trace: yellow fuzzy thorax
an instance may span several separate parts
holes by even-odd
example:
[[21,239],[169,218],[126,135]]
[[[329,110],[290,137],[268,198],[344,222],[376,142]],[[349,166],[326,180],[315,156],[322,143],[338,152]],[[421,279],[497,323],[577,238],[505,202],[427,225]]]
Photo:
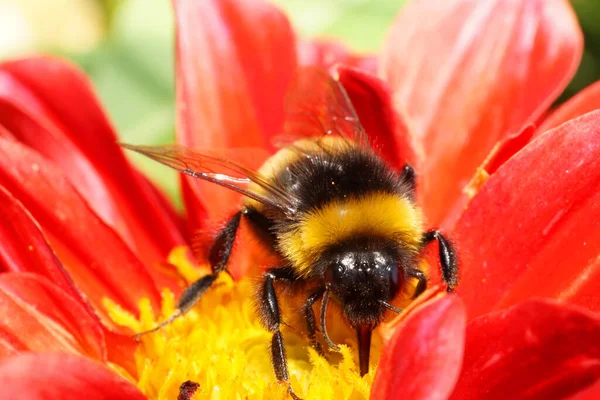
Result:
[[[192,399],[289,399],[285,386],[277,383],[271,364],[269,346],[272,335],[261,326],[255,307],[256,281],[248,277],[236,283],[226,274],[222,274],[214,285],[204,294],[199,303],[185,315],[158,332],[142,337],[135,356],[139,378],[133,381],[149,399],[177,399],[181,383],[190,380],[200,385]],[[346,328],[339,316],[332,315],[328,326],[331,330],[330,334],[342,349],[341,353],[327,352],[326,357],[320,356],[311,348],[303,334],[304,327],[292,318],[298,308],[282,307],[284,320],[291,325],[282,327],[289,365],[291,384],[297,394],[305,400],[316,399],[354,400],[368,399],[381,347],[381,337],[374,333],[370,373],[361,378],[358,371],[354,352],[355,340],[353,332]],[[176,300],[170,291],[164,289],[162,310],[153,310],[147,298],[140,301],[140,317],[134,317],[106,298],[105,305],[114,321],[137,332],[150,329],[174,313]],[[189,282],[209,271],[196,269],[187,262],[182,249],[175,249],[169,260]]]
[[307,273],[322,252],[332,245],[341,243],[345,240],[366,235],[388,238],[400,241],[410,249],[417,251],[421,241],[423,229],[421,212],[410,200],[400,195],[384,193],[372,193],[358,198],[351,198],[332,202],[301,217],[300,222],[291,230],[281,235],[279,248],[287,258],[297,267],[300,274]]

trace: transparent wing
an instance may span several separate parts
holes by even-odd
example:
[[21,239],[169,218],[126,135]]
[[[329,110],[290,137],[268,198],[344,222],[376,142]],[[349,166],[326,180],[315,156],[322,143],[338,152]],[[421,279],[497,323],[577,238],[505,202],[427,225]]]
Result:
[[336,135],[351,140],[360,146],[369,147],[368,137],[358,118],[357,114],[343,86],[326,71],[316,67],[306,67],[298,70],[286,96],[285,111],[284,137],[280,139],[278,144],[284,144],[307,137],[315,138],[331,135]]
[[[260,202],[277,208],[287,213],[293,213],[296,209],[294,200],[282,188],[271,183],[264,177],[258,173],[238,164],[218,156],[206,153],[202,153],[185,147],[172,145],[162,146],[142,146],[126,144],[119,144],[124,148],[134,151],[192,177],[205,180],[227,188]],[[246,186],[251,183],[258,185],[265,193],[248,190]]]

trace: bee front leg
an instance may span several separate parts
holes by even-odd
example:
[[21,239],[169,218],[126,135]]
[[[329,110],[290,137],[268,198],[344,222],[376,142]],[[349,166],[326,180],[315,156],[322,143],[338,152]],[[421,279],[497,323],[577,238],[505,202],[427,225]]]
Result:
[[423,239],[423,244],[424,246],[435,240],[437,240],[439,247],[439,254],[442,277],[447,286],[447,291],[452,293],[458,284],[458,263],[454,249],[451,243],[437,230],[432,230],[425,233]]
[[325,288],[320,288],[312,294],[306,301],[304,305],[303,310],[305,315],[307,330],[307,335],[310,341],[311,346],[316,350],[319,354],[324,355],[322,347],[316,339],[317,324],[315,314],[313,308],[314,303],[320,299],[323,295],[325,291]]
[[288,267],[271,268],[264,273],[262,288],[259,294],[259,311],[264,325],[266,329],[273,333],[271,344],[272,363],[277,380],[288,384],[288,391],[293,399],[300,399],[294,394],[289,381],[289,376],[283,337],[280,328],[282,322],[281,315],[274,284],[275,281],[284,281],[291,283],[297,280],[295,273],[292,268]]
[[410,269],[406,272],[409,277],[416,278],[418,281],[415,291],[412,297],[414,299],[416,298],[426,290],[427,286],[427,279],[425,275],[422,271],[415,269]]
[[209,259],[213,273],[200,278],[187,287],[182,294],[176,306],[176,310],[174,314],[151,330],[140,332],[133,337],[136,339],[146,334],[154,332],[171,323],[177,318],[183,315],[193,307],[213,283],[221,272],[225,270],[233,247],[243,211],[238,211],[227,223],[223,229],[219,232],[215,241],[210,250]]

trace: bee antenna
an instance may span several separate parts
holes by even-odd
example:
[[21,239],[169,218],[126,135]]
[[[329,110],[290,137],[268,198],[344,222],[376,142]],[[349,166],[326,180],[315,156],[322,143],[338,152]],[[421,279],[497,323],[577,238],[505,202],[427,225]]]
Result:
[[401,313],[403,310],[399,308],[393,306],[385,301],[381,300],[380,301],[384,307],[385,307],[388,309],[397,313]]
[[328,335],[326,327],[326,314],[329,297],[329,288],[327,288],[324,293],[321,306],[321,311],[320,315],[321,319],[321,330],[324,338],[329,347],[336,351],[340,351],[341,350],[339,346],[332,342]]

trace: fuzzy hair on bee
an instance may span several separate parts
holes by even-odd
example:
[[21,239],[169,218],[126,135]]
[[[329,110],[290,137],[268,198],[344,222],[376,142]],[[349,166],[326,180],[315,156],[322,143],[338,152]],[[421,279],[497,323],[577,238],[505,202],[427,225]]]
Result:
[[[272,333],[271,346],[272,363],[277,380],[288,384],[290,396],[297,398],[289,384],[289,375],[281,326],[282,318],[276,286],[302,288],[307,296],[302,309],[309,343],[319,352],[324,352],[316,336],[319,330],[329,348],[338,350],[327,334],[326,317],[329,300],[333,300],[357,335],[360,374],[367,374],[369,366],[371,333],[383,320],[387,311],[401,312],[391,304],[411,279],[417,279],[415,297],[425,290],[428,281],[418,266],[423,248],[434,240],[438,242],[441,275],[450,293],[458,285],[458,263],[452,244],[437,230],[425,231],[422,213],[415,201],[415,171],[408,165],[396,172],[373,149],[341,84],[327,72],[316,68],[300,69],[291,88],[287,105],[285,133],[298,138],[283,146],[256,171],[210,153],[176,146],[124,146],[190,176],[228,188],[244,195],[240,210],[233,215],[217,235],[209,252],[212,274],[191,284],[178,301],[177,314],[151,331],[155,331],[190,309],[223,271],[226,271],[242,218],[251,224],[282,262],[269,268],[263,273],[256,301],[264,327]],[[320,307],[318,315],[313,308],[319,301]]]
[[[387,167],[382,160],[341,138],[328,137],[324,139],[298,143],[294,147],[294,151],[282,150],[285,162],[273,168],[268,160],[262,173],[270,180],[283,186],[289,194],[297,200],[297,210],[292,216],[282,219],[275,217],[273,227],[277,241],[277,250],[288,260],[299,277],[306,278],[318,276],[321,272],[315,266],[326,252],[347,242],[375,238],[389,242],[391,246],[416,255],[420,247],[422,236],[422,216],[419,208],[414,205],[413,182],[405,181]],[[263,213],[269,213],[268,206],[249,201],[246,206]],[[273,157],[280,163],[282,158],[278,154]]]

